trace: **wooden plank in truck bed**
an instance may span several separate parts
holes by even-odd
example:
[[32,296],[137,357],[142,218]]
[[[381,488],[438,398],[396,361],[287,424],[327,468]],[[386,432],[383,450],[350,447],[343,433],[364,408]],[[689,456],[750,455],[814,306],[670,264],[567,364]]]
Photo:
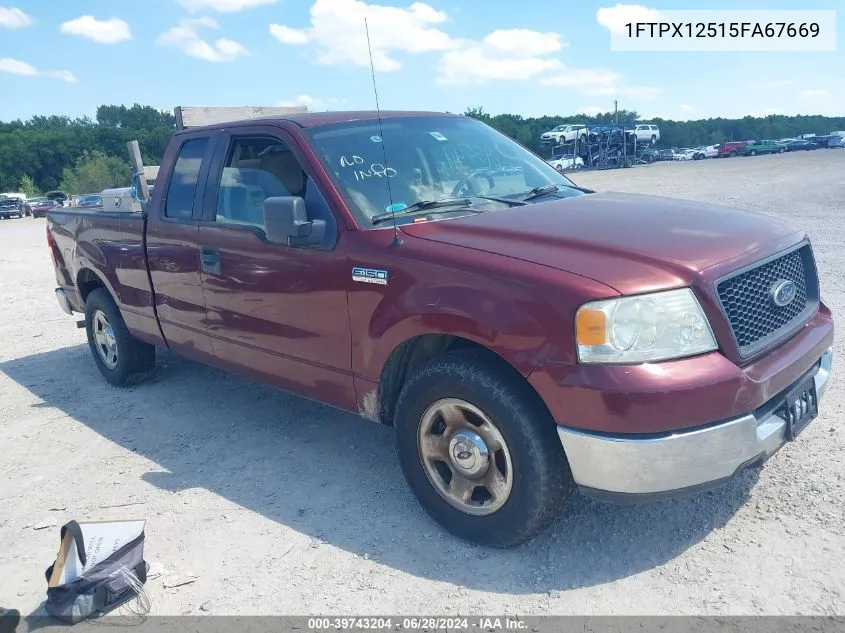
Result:
[[250,119],[273,117],[281,117],[292,114],[308,113],[307,106],[278,107],[256,106],[232,107],[199,107],[177,106],[174,112],[177,123],[177,129],[181,130],[189,128]]

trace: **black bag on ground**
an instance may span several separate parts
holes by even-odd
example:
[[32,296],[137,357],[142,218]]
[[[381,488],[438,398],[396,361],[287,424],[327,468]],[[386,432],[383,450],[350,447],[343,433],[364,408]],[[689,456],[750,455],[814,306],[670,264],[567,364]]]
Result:
[[[45,572],[48,585],[45,607],[49,614],[64,622],[76,623],[92,616],[105,614],[137,596],[140,588],[146,581],[146,575],[149,567],[143,558],[144,536],[143,530],[140,536],[120,547],[110,555],[82,573],[79,577],[67,583],[55,586],[49,586],[57,560]],[[79,559],[84,567],[86,563],[86,551],[81,528],[75,520],[61,527],[61,540],[65,541],[66,534],[71,535]]]

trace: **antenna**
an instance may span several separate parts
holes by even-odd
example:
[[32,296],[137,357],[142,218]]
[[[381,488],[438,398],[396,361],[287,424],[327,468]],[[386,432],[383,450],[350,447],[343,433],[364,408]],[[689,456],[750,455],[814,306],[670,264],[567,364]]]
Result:
[[[364,19],[371,73],[376,105],[377,117],[379,125],[379,137],[381,140],[383,155],[384,166],[387,167],[387,161],[386,148],[383,136],[382,119],[380,114],[380,110],[374,67],[367,18]],[[387,186],[394,233],[393,246],[400,246],[402,242],[396,223],[395,216],[395,209],[392,196],[390,178],[386,177]]]

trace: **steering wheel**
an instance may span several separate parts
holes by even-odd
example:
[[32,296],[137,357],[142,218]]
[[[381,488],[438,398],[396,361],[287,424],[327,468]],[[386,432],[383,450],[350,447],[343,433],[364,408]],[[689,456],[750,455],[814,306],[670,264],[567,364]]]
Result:
[[485,178],[491,191],[495,187],[495,182],[492,176],[488,170],[477,170],[470,173],[459,180],[454,187],[451,193],[451,197],[457,197],[463,195],[476,195],[482,192],[476,181],[477,178]]

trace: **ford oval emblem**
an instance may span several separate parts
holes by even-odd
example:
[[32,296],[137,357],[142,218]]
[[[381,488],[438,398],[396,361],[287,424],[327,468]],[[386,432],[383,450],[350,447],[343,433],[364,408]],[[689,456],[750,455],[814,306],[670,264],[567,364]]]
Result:
[[796,284],[790,280],[780,280],[773,284],[770,294],[772,300],[775,305],[779,307],[783,307],[791,303],[796,297],[798,289]]

